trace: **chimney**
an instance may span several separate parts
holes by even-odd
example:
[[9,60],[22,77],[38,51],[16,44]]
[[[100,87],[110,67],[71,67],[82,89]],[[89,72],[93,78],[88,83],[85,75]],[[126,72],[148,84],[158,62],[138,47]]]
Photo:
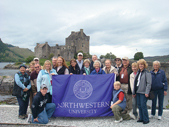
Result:
[[48,42],[45,42],[45,44],[48,44]]
[[75,33],[75,31],[71,31],[71,34]]
[[81,37],[83,37],[83,29],[80,29]]
[[40,43],[36,43],[37,47],[39,44]]

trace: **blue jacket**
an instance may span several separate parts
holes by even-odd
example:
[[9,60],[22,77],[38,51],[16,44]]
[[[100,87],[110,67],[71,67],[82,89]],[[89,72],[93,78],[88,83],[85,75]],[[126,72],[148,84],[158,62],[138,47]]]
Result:
[[[112,98],[113,104],[119,100],[118,95],[121,91],[122,92],[124,93],[124,91],[122,89],[116,90],[114,88],[113,93],[113,100]],[[126,98],[124,97],[122,102],[117,105],[119,106],[124,110],[126,107]]]
[[57,75],[57,73],[55,69],[52,69],[51,71],[50,69],[50,74],[49,73],[45,70],[41,70],[38,75],[37,80],[37,92],[41,91],[40,90],[40,86],[43,84],[47,85],[48,89],[47,93],[49,93],[51,88],[51,82],[50,82],[52,79],[52,75],[49,75],[52,73],[55,73],[53,74]]
[[155,90],[164,89],[164,91],[167,91],[168,85],[166,76],[164,71],[160,69],[159,69],[156,75],[154,72],[154,70],[151,71],[152,79],[152,90]]
[[104,70],[103,71],[101,67],[98,73],[97,73],[95,69],[92,71],[90,75],[95,75],[102,74],[106,74]]

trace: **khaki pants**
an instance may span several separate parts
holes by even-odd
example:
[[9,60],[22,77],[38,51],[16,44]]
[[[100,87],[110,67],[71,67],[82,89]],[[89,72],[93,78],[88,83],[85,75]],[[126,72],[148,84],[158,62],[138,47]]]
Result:
[[122,116],[123,120],[130,120],[131,119],[129,115],[130,114],[121,114],[121,113],[123,110],[120,106],[116,105],[112,107],[112,111],[114,115],[115,119],[116,120],[120,120]]
[[124,92],[126,100],[126,105],[125,112],[126,110],[128,114],[132,109],[132,95],[128,94],[127,95],[128,89],[128,84],[121,84],[121,88]]
[[30,105],[30,109],[31,109],[33,97],[33,93],[34,92],[30,91],[30,99],[29,97],[30,101],[29,103]]

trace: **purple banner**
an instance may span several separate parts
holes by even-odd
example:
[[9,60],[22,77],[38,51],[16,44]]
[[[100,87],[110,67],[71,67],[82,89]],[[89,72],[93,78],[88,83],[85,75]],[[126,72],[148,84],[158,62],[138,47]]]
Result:
[[111,101],[112,97],[113,86],[115,79],[115,74],[104,74],[102,75],[60,75],[52,76],[52,83],[53,89],[52,102],[56,104],[56,108],[54,113],[53,116],[56,117],[91,117],[108,116],[112,116],[113,114],[110,108]]

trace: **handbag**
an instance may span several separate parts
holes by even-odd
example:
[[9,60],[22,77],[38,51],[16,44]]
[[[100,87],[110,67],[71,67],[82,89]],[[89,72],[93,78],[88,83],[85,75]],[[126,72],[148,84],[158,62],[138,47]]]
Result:
[[155,98],[154,92],[152,90],[151,92],[150,90],[149,95],[147,99],[152,100]]

